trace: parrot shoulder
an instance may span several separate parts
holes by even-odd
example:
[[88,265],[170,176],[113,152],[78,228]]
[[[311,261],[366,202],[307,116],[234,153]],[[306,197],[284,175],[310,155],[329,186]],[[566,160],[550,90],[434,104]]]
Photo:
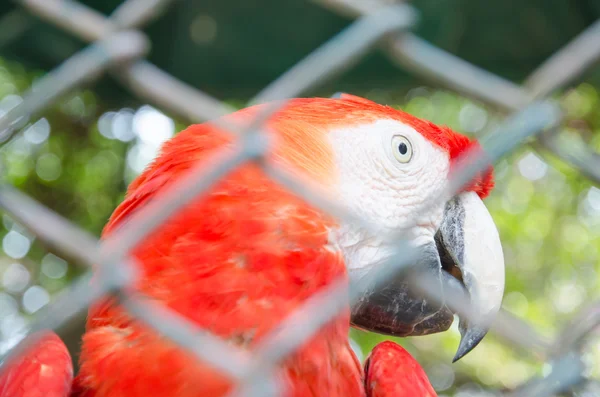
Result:
[[6,363],[10,366],[3,371],[0,377],[0,397],[69,397],[73,375],[72,361],[67,348],[59,337],[51,331],[44,331],[36,335],[37,341],[27,348],[22,356],[16,357],[13,362]]
[[365,363],[365,389],[367,397],[438,397],[430,382],[425,372],[418,362],[401,346],[391,341],[386,341],[375,346]]

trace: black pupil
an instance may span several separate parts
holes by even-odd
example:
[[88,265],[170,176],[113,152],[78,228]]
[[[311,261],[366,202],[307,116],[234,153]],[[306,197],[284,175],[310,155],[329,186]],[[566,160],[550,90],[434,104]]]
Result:
[[404,155],[408,152],[408,148],[406,144],[404,143],[400,143],[398,147],[400,154]]

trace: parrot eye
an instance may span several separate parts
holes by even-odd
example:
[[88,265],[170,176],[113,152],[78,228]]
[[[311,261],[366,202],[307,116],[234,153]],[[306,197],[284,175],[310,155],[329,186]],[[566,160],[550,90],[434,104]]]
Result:
[[411,160],[413,153],[412,145],[409,140],[405,137],[401,135],[397,135],[392,138],[392,150],[395,157],[399,162],[403,163],[407,163]]

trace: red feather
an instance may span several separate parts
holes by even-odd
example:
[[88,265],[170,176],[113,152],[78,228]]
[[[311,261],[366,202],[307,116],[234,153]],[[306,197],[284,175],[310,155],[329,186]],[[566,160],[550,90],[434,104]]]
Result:
[[395,343],[390,341],[386,341],[381,343],[374,348],[367,360],[365,367],[365,389],[367,393],[367,397],[436,397],[437,395],[432,387],[426,374],[417,361],[404,349]]
[[0,374],[0,397],[65,397],[69,396],[73,374],[72,362],[68,351],[63,343],[56,334],[49,332],[44,332],[34,336],[37,338],[36,343],[28,347],[22,355],[9,362],[9,367]]

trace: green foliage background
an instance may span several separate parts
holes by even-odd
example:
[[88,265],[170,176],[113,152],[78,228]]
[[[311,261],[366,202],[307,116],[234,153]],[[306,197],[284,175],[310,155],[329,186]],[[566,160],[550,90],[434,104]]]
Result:
[[[599,297],[598,278],[600,247],[600,190],[579,173],[547,153],[533,152],[531,146],[525,145],[500,161],[496,167],[497,188],[486,201],[500,232],[506,258],[507,278],[504,308],[527,321],[546,337],[553,337],[576,311]],[[140,138],[132,134],[122,140],[110,138],[110,129],[115,128],[114,115],[106,117],[106,112],[121,112],[125,130],[130,127],[131,117],[144,104],[137,104],[130,110],[108,108],[92,90],[82,90],[62,100],[38,118],[34,118],[13,140],[0,148],[0,165],[4,179],[94,235],[98,235],[110,214],[121,200],[127,184],[139,170]],[[455,365],[450,362],[459,340],[458,328],[454,327],[444,334],[398,340],[422,362],[439,394],[455,395],[482,387],[502,389],[515,387],[534,375],[544,374],[548,369],[529,351],[515,350],[492,334],[468,356]],[[83,271],[74,264],[68,264],[53,256],[25,230],[3,214],[0,237],[4,251],[0,251],[0,335],[6,349],[14,332]],[[418,87],[407,92],[385,91],[352,92],[375,100],[403,108],[409,112],[472,135],[477,135],[492,128],[502,117],[491,109],[456,94],[429,87]],[[596,150],[600,149],[600,102],[598,89],[584,83],[559,95],[569,117],[568,125]],[[6,111],[42,72],[28,71],[18,64],[0,60],[0,111]],[[364,354],[385,337],[353,330],[351,335]],[[586,359],[590,365],[590,374],[599,375],[600,347],[592,342],[587,348]],[[185,127],[185,123],[176,120],[173,129],[178,131]],[[240,106],[241,100],[230,100],[232,104]]]

